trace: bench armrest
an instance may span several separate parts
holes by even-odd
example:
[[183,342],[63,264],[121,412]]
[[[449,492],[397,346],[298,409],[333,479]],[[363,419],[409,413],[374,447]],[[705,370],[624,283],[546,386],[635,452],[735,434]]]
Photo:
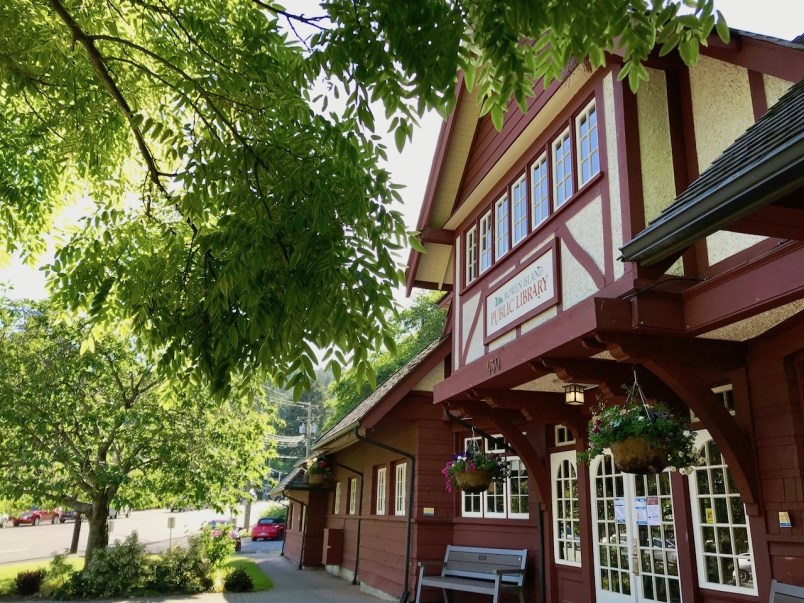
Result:
[[494,572],[495,575],[524,575],[526,570],[516,569],[495,569]]
[[426,568],[433,567],[442,567],[446,565],[444,561],[418,561],[418,566],[423,572]]

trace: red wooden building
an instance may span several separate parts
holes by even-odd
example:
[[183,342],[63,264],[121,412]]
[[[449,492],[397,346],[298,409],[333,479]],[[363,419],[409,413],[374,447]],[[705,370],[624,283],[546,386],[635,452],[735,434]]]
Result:
[[[527,601],[619,603],[634,601],[767,601],[771,578],[804,586],[804,83],[804,45],[735,31],[729,45],[712,40],[693,69],[671,56],[649,61],[650,80],[634,95],[617,77],[621,66],[613,56],[607,68],[591,71],[582,65],[545,90],[540,84],[524,115],[512,106],[499,133],[461,85],[457,107],[441,131],[419,224],[427,254],[411,253],[407,285],[450,291],[449,336],[415,360],[316,446],[337,463],[335,484],[330,491],[289,490],[296,499],[286,553],[298,560],[305,541],[304,564],[325,564],[369,589],[396,598],[415,591],[415,561],[441,557],[446,543],[529,549]],[[668,471],[647,478],[620,473],[606,454],[585,465],[575,458],[585,447],[585,426],[597,398],[617,401],[636,371],[645,393],[688,408],[705,461],[689,475]],[[512,476],[483,494],[446,494],[439,468],[471,438],[508,456]],[[323,540],[343,539],[343,556],[322,559]],[[565,390],[571,385],[584,392],[584,403],[568,405]],[[307,510],[306,538],[302,538],[301,502]],[[363,505],[350,502],[362,491]]]

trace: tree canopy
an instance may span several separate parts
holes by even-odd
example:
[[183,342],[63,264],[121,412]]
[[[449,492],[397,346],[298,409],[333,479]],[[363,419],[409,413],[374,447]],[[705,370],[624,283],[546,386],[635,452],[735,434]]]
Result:
[[[324,350],[328,369],[351,361],[357,378],[374,378],[368,351],[391,339],[387,318],[400,277],[394,254],[406,241],[405,225],[393,205],[401,196],[380,163],[385,151],[374,130],[376,102],[383,104],[399,146],[410,137],[416,117],[433,108],[446,113],[453,105],[456,74],[461,69],[499,128],[510,98],[522,106],[539,78],[557,78],[572,59],[602,65],[607,51],[622,53],[625,73],[634,86],[647,74],[640,64],[657,41],[664,53],[678,47],[685,61],[695,62],[698,46],[716,25],[724,33],[710,0],[693,1],[692,14],[680,15],[676,4],[661,0],[599,0],[595,2],[448,0],[329,0],[306,14],[294,14],[267,0],[45,0],[0,2],[0,237],[7,251],[32,255],[46,247],[46,237],[58,212],[82,199],[94,210],[56,254],[49,275],[60,304],[86,311],[97,327],[129,320],[173,375],[191,371],[193,379],[210,380],[219,392],[258,369],[267,372],[277,385],[301,391],[315,373],[316,349]],[[326,100],[340,92],[343,96],[338,111],[326,111]]]
[[175,498],[222,507],[239,502],[247,485],[261,480],[267,451],[263,443],[268,415],[246,399],[229,399],[223,404],[197,388],[179,387],[157,375],[152,364],[132,347],[130,338],[106,336],[91,350],[80,351],[87,325],[62,323],[47,305],[3,302],[0,312],[0,442],[0,498],[29,499],[38,504],[56,504],[71,507],[89,517],[90,531],[87,556],[107,545],[106,521],[110,504],[135,506],[143,500]]

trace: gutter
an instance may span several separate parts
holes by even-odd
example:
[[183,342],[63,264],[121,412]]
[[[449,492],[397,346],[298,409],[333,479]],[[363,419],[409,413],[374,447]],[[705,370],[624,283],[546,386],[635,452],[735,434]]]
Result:
[[406,547],[403,591],[399,599],[399,603],[407,603],[410,597],[409,585],[410,573],[411,541],[412,532],[413,510],[414,479],[415,473],[415,457],[409,453],[359,434],[359,427],[355,427],[353,433],[357,439],[380,448],[399,454],[410,460],[411,464],[411,469],[409,473],[408,496],[408,503],[406,527]]

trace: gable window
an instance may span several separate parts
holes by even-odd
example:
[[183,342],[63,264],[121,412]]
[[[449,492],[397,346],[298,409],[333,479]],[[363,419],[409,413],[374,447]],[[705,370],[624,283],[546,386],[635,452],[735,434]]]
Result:
[[580,543],[580,521],[579,514],[577,464],[575,451],[568,451],[551,455],[551,465],[553,512],[554,527],[553,532],[554,558],[557,563],[571,565],[580,565],[581,560]]
[[334,514],[338,514],[340,509],[341,495],[341,482],[337,482],[335,486],[334,498],[333,511]]
[[352,477],[349,481],[349,492],[348,513],[352,515],[356,514],[357,494],[357,479]]
[[386,474],[387,470],[386,467],[377,468],[376,475],[375,514],[379,515],[385,515],[386,493]]
[[572,433],[566,426],[562,425],[555,425],[555,445],[558,446],[573,444],[575,443],[575,439]]
[[491,211],[488,211],[480,220],[480,263],[479,272],[482,273],[491,267],[493,259],[493,236]]
[[528,203],[527,192],[527,178],[524,173],[512,187],[511,191],[512,233],[512,244],[515,245],[524,239],[528,233],[528,215],[527,207]]
[[478,437],[465,439],[464,444],[465,448],[471,446],[478,448],[486,452],[504,455],[509,467],[509,475],[505,480],[492,482],[488,491],[480,493],[461,492],[461,502],[462,516],[467,517],[501,518],[514,519],[525,519],[529,518],[528,503],[528,476],[526,467],[518,457],[511,455],[505,449],[505,439],[501,436],[494,436],[490,442]]
[[473,227],[466,233],[466,280],[467,284],[475,280],[477,276],[477,227]]
[[549,217],[550,208],[549,191],[548,165],[546,153],[541,155],[533,165],[531,169],[532,195],[532,228],[535,229]]
[[572,173],[572,159],[570,137],[570,132],[566,129],[553,143],[553,187],[555,206],[559,207],[571,198],[573,192]]
[[576,138],[578,150],[578,160],[579,186],[583,186],[595,175],[600,171],[598,141],[597,118],[594,101],[592,101],[576,119]]
[[757,588],[754,581],[754,566],[750,532],[745,507],[723,457],[714,441],[704,432],[697,432],[703,442],[700,449],[704,461],[690,474],[691,499],[700,585],[705,588],[731,592],[757,593]]
[[406,500],[406,463],[400,463],[395,466],[395,477],[394,500],[394,513],[398,516],[406,514],[405,504]]
[[495,239],[496,248],[495,251],[495,259],[502,257],[509,249],[509,200],[506,194],[495,203],[495,222],[496,226]]

